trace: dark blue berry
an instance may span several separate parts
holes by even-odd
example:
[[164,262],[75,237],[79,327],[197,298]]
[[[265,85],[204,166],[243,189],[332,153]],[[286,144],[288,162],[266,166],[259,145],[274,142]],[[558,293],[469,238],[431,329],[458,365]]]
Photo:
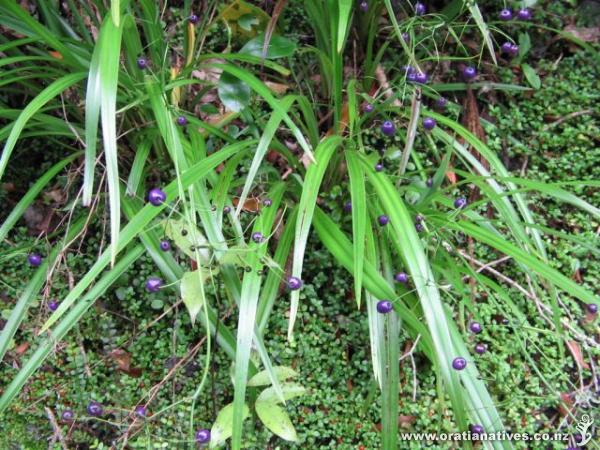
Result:
[[87,412],[92,416],[98,417],[102,415],[103,413],[103,408],[101,404],[96,401],[92,401],[88,404],[87,408]]
[[142,57],[141,57],[137,59],[137,65],[140,70],[143,70],[147,68],[147,64],[148,64],[146,59]]
[[513,18],[513,14],[511,10],[507,8],[503,9],[502,9],[499,14],[499,18],[504,21],[508,21],[512,19]]
[[393,307],[391,302],[387,300],[382,300],[377,303],[376,307],[378,312],[382,314],[386,314],[392,311]]
[[408,282],[408,275],[404,272],[400,272],[396,274],[395,273],[394,280],[397,282],[405,284]]
[[66,409],[62,412],[61,416],[62,420],[66,422],[71,421],[74,419],[74,412],[70,409]]
[[388,136],[392,136],[394,135],[396,130],[394,125],[393,122],[389,121],[384,121],[382,125],[381,126],[381,130],[384,135]]
[[163,284],[163,280],[157,277],[150,277],[146,282],[145,284],[146,290],[150,292],[155,293],[159,291]]
[[41,255],[35,253],[33,254],[28,255],[28,262],[31,266],[36,267],[40,266],[42,262],[42,258]]
[[467,204],[467,200],[463,197],[458,197],[454,202],[454,206],[455,208],[460,209],[464,208]]
[[231,211],[231,207],[229,206],[225,206],[223,209],[223,213],[225,214],[229,214]]
[[377,163],[374,168],[375,168],[376,173],[377,172],[381,172],[382,171],[384,167],[383,164],[379,163]]
[[362,12],[366,13],[367,11],[368,13],[369,6],[367,2],[366,1],[362,1],[359,6]]
[[417,16],[421,16],[425,14],[426,12],[426,7],[423,3],[419,2],[418,1],[415,5],[415,13]]
[[140,417],[146,417],[147,411],[146,407],[143,405],[137,405],[135,409],[135,414]]
[[54,299],[55,300],[50,300],[48,303],[48,309],[53,312],[57,310],[59,305],[59,303],[58,301]]
[[423,72],[419,72],[415,74],[415,82],[421,84],[426,84],[428,81],[428,74]]
[[517,17],[519,20],[526,21],[530,20],[532,18],[532,14],[530,9],[526,8],[521,8],[517,13]]
[[476,322],[472,322],[469,327],[470,331],[476,334],[480,333],[482,331],[482,327],[480,323]]
[[287,285],[290,290],[299,290],[303,285],[303,281],[299,278],[294,276],[290,276],[287,281]]
[[256,243],[260,243],[264,241],[264,237],[262,233],[260,232],[254,232],[252,235],[252,240]]
[[436,127],[436,123],[435,119],[428,117],[426,117],[423,121],[423,127],[427,130],[429,131]]
[[464,79],[468,81],[470,81],[476,78],[477,74],[477,72],[476,68],[471,66],[468,66],[463,69],[462,74]]
[[171,249],[171,245],[169,241],[167,240],[161,240],[160,244],[159,245],[161,250],[164,251],[168,251]]
[[389,222],[389,217],[385,215],[380,215],[377,220],[380,226],[386,226]]
[[485,353],[487,351],[487,347],[486,345],[482,343],[477,343],[479,344],[476,344],[474,349],[476,353],[480,355]]
[[436,108],[440,110],[442,110],[446,108],[448,101],[445,97],[439,97],[436,99],[435,106]]
[[197,443],[204,444],[209,442],[211,437],[211,433],[210,430],[206,429],[201,429],[196,432],[195,437]]
[[166,199],[166,195],[164,191],[163,191],[159,188],[154,188],[149,191],[148,196],[148,200],[152,205],[156,206],[160,206]]
[[482,425],[478,424],[472,424],[470,428],[472,434],[482,434],[484,433],[484,429]]
[[344,205],[344,212],[349,213],[352,211],[352,205],[351,201],[347,201]]
[[188,17],[188,21],[192,24],[194,25],[198,23],[199,22],[199,18],[196,14],[192,14]]
[[368,103],[363,106],[363,112],[366,113],[370,113],[374,110],[374,106],[372,104]]
[[420,233],[420,232],[424,231],[424,225],[422,223],[418,222],[415,225],[415,230]]
[[184,116],[179,116],[177,119],[177,124],[181,126],[185,126],[187,123],[187,118]]
[[433,186],[433,177],[432,179],[431,177],[426,180],[426,184],[428,188],[432,188]]
[[596,314],[598,311],[598,305],[596,304],[588,304],[587,307],[588,312],[592,314]]
[[465,358],[461,357],[456,357],[452,362],[452,366],[455,370],[460,371],[466,368],[467,364],[467,362]]

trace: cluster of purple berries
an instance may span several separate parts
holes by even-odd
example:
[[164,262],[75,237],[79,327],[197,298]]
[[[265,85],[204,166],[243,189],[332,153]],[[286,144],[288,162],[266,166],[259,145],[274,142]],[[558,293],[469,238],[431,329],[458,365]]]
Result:
[[[517,11],[516,19],[526,21],[530,20],[532,17],[532,11],[528,8],[522,8]],[[499,18],[504,21],[509,21],[514,18],[513,11],[508,8],[503,8],[499,14]]]

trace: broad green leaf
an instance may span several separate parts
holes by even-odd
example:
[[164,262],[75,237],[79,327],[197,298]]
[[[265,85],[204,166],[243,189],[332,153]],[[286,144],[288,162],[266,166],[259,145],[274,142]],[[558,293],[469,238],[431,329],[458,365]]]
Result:
[[239,112],[246,107],[250,103],[251,95],[250,89],[247,84],[243,81],[230,74],[223,72],[220,77],[218,84],[218,94],[220,99],[228,109],[235,112]]
[[[291,57],[296,50],[297,44],[293,41],[280,35],[273,35],[267,48],[266,59],[274,59]],[[261,34],[247,42],[240,50],[239,53],[246,54],[258,57],[262,57],[265,35]]]
[[201,269],[184,273],[180,283],[181,296],[189,312],[192,324],[194,324],[197,315],[205,304],[206,301],[203,286],[207,279],[211,276],[210,271]]
[[221,12],[219,19],[224,20],[231,31],[234,35],[250,36],[254,36],[265,29],[270,19],[269,15],[260,8],[242,0],[235,0]]
[[[298,383],[282,383],[281,388],[283,395],[284,400],[289,400],[306,394],[306,389]],[[264,389],[258,397],[257,402],[275,403],[281,401],[274,387],[270,387],[265,389]]]
[[[295,370],[290,367],[284,366],[276,366],[272,368],[275,374],[275,375],[279,381],[284,381],[290,378],[294,378],[298,376],[298,374]],[[268,373],[265,369],[255,375],[249,380],[247,384],[250,387],[264,386],[272,384]]]
[[526,78],[529,84],[535,89],[540,89],[541,85],[541,80],[537,73],[536,73],[535,69],[528,64],[524,63],[521,67]]
[[[233,404],[232,402],[221,409],[211,429],[211,433],[210,448],[216,448],[227,440],[232,435],[234,411]],[[250,411],[246,403],[243,406],[242,422],[250,415]]]
[[283,439],[292,442],[296,442],[298,439],[296,431],[286,411],[278,404],[271,402],[267,402],[257,401],[255,405],[255,409],[259,418],[266,427],[272,432]]
[[192,259],[196,258],[197,251],[200,256],[202,264],[208,264],[211,259],[211,253],[209,244],[203,233],[197,228],[192,231],[185,220],[171,218],[164,221],[163,224],[166,236],[184,253]]

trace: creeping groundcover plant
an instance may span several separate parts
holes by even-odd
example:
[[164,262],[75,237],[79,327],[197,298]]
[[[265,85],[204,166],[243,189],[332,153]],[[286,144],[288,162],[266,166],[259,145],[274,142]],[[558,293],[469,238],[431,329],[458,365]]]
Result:
[[[494,357],[493,327],[527,328],[528,320],[514,296],[534,302],[560,355],[578,353],[579,368],[598,375],[582,358],[582,351],[598,347],[598,341],[573,327],[580,316],[596,328],[598,296],[556,263],[546,235],[582,241],[543,223],[531,208],[533,197],[551,199],[581,210],[589,220],[599,221],[600,209],[566,187],[512,175],[486,139],[483,130],[495,127],[477,113],[478,97],[543,90],[538,73],[526,62],[536,24],[535,2],[324,0],[253,2],[240,0],[167,2],[147,0],[41,0],[25,2],[0,1],[0,105],[1,133],[0,179],[5,185],[22,183],[9,177],[27,160],[46,162],[32,167],[25,194],[0,219],[1,265],[17,259],[31,274],[17,290],[14,303],[3,314],[0,347],[4,385],[0,385],[0,415],[8,416],[33,380],[60,355],[60,342],[80,338],[78,324],[139,260],[149,259],[141,285],[153,305],[180,301],[189,318],[182,332],[202,329],[201,367],[191,379],[192,393],[159,410],[141,386],[137,404],[85,395],[66,400],[58,390],[33,406],[47,409],[58,443],[70,449],[63,436],[82,422],[113,424],[118,416],[121,433],[104,436],[93,448],[125,448],[172,408],[178,408],[178,437],[168,448],[249,448],[253,433],[262,426],[278,437],[262,448],[303,445],[287,408],[311,396],[296,367],[280,364],[281,355],[272,355],[267,330],[284,302],[287,350],[292,353],[304,336],[297,329],[302,306],[315,294],[309,288],[317,268],[304,264],[311,247],[324,248],[344,271],[350,297],[367,330],[363,344],[369,348],[373,387],[365,397],[379,405],[379,449],[417,448],[400,441],[402,362],[407,351],[424,359],[419,369],[433,373],[439,405],[437,428],[429,431],[468,434],[456,448],[513,449],[512,440],[478,440],[476,435],[509,431],[486,375],[478,370],[479,360]],[[49,227],[21,246],[11,240],[20,223],[58,179],[63,203]],[[229,377],[218,382],[232,394],[212,415],[197,405],[215,392],[211,371],[218,352],[228,357]],[[67,269],[90,234],[97,234],[98,253],[74,274]],[[7,361],[34,308],[40,308],[27,348],[19,348],[19,364]],[[512,84],[500,82],[496,71],[508,67],[524,75]],[[492,323],[479,308],[489,302],[505,320]],[[287,32],[281,21],[289,11],[304,28]],[[70,273],[68,290],[59,296],[53,283]],[[583,377],[582,391],[598,388],[598,381]],[[566,405],[565,424],[577,424],[578,417]],[[566,447],[586,438],[585,432],[562,441]],[[577,181],[570,186],[598,188],[598,181]],[[588,45],[573,36],[572,45]],[[531,358],[523,341],[523,357]]]

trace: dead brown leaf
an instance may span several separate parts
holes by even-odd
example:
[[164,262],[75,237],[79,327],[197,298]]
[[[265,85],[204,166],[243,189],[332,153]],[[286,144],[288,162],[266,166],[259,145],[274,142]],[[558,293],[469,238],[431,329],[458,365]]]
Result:
[[579,345],[576,341],[572,340],[567,340],[567,346],[572,354],[577,364],[581,368],[586,369],[590,368],[589,364],[583,359],[583,356]]

